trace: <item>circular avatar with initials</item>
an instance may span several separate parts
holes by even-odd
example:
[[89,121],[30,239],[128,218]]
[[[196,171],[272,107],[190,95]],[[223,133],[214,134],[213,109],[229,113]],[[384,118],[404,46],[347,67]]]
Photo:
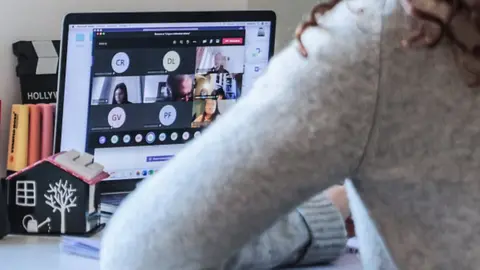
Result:
[[123,73],[128,69],[130,60],[128,55],[124,52],[117,52],[112,59],[111,64],[113,70],[117,73]]
[[169,72],[173,72],[173,71],[177,70],[180,65],[181,59],[179,54],[175,51],[170,51],[166,53],[163,59],[163,65],[165,70]]
[[177,112],[174,106],[170,105],[165,105],[160,111],[159,116],[159,120],[161,124],[165,126],[169,126],[173,124],[175,121],[177,116]]
[[124,109],[120,107],[116,107],[111,110],[110,111],[108,115],[108,121],[109,125],[113,128],[120,128],[125,123],[126,119],[126,113]]

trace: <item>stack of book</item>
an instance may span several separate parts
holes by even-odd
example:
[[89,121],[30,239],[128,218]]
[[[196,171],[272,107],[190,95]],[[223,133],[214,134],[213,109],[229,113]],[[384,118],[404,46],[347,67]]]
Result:
[[9,174],[19,171],[36,162],[53,155],[53,137],[55,117],[55,104],[31,104],[27,105],[21,104],[13,104],[11,110],[8,151],[7,168]]
[[117,209],[120,204],[124,199],[127,195],[127,193],[118,193],[116,194],[102,194],[101,197],[101,202],[100,206],[101,212],[101,222],[104,223],[108,223],[108,222]]

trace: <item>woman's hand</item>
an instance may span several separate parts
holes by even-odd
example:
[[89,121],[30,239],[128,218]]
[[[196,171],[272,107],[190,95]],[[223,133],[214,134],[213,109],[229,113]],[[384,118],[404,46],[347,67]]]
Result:
[[343,217],[345,220],[351,215],[349,206],[349,202],[347,197],[347,193],[345,187],[342,185],[336,185],[329,188],[325,191],[325,194],[341,213]]
[[342,215],[345,221],[346,228],[348,237],[355,237],[355,230],[353,221],[351,218],[351,213],[349,205],[349,201],[347,195],[346,188],[342,185],[336,185],[331,187],[324,192],[325,196],[329,199]]

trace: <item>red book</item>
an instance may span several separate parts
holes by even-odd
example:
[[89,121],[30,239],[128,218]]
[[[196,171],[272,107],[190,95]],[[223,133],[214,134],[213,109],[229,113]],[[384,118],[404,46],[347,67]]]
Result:
[[41,141],[41,159],[47,158],[53,154],[53,132],[54,126],[55,108],[55,104],[41,104],[42,112],[42,119],[41,134],[42,132]]
[[40,146],[41,140],[41,128],[42,116],[41,107],[33,104],[29,105],[29,128],[28,151],[28,166],[40,160],[40,156],[41,152],[40,150],[41,144]]

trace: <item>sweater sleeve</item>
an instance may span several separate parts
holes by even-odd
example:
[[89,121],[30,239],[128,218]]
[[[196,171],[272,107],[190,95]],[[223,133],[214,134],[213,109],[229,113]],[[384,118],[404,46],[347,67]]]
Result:
[[345,250],[346,241],[345,222],[341,214],[329,199],[322,193],[311,199],[289,214],[281,218],[270,228],[258,237],[254,239],[237,252],[223,265],[222,270],[240,270],[263,269],[272,269],[277,267],[298,266],[330,263],[338,258]]
[[324,264],[330,263],[339,258],[340,255],[344,253],[347,240],[347,234],[345,224],[345,220],[340,212],[324,194],[316,196],[299,207],[298,211],[303,217],[310,233],[309,238],[309,243],[304,254],[297,264],[301,266]]
[[[147,179],[125,200],[112,219],[103,237],[100,263],[103,270],[122,270],[179,269],[186,270],[215,269],[234,253],[274,224],[276,220],[322,190],[348,177],[360,162],[372,123],[377,91],[379,37],[358,29],[355,16],[343,3],[324,18],[332,22],[323,28],[309,28],[301,38],[309,52],[307,60],[299,54],[294,43],[272,59],[267,70],[256,82],[249,94],[241,98],[236,105],[206,130],[201,137],[191,142],[157,174]],[[368,17],[381,21],[380,11],[377,18]]]

